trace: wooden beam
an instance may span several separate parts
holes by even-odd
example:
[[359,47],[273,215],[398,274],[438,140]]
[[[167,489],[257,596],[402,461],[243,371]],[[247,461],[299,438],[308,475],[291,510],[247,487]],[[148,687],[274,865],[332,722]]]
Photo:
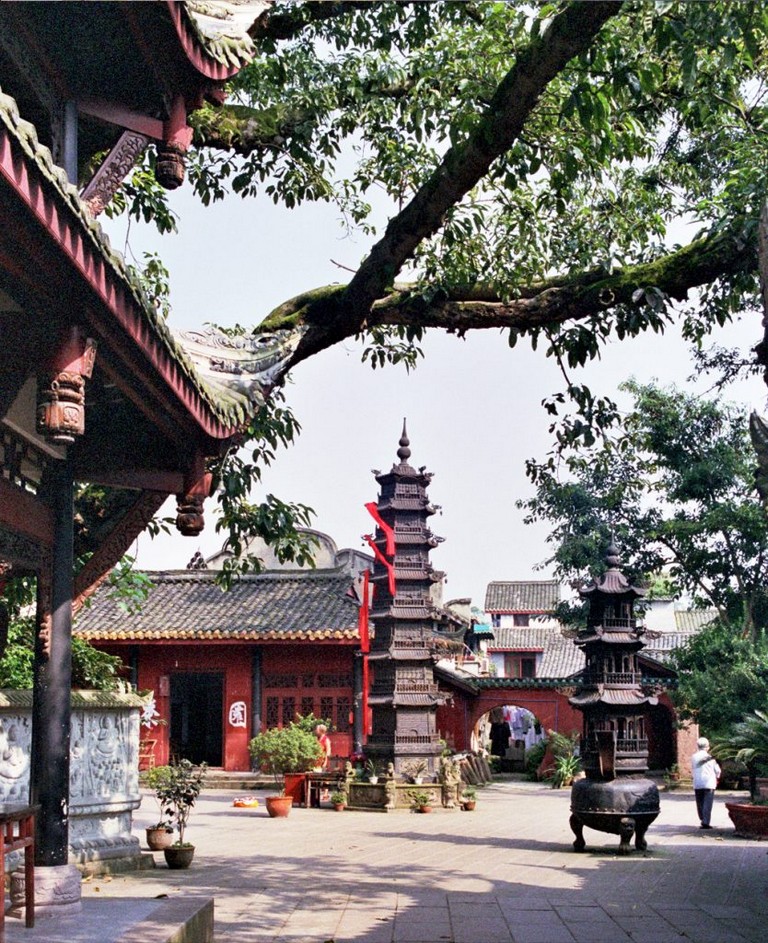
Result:
[[185,475],[181,472],[159,470],[147,468],[128,468],[94,469],[90,465],[82,469],[76,464],[75,469],[75,477],[80,482],[99,485],[107,487],[124,488],[148,491],[162,492],[165,496],[181,493],[184,488]]
[[163,140],[163,122],[159,120],[115,103],[90,99],[80,99],[77,103],[79,111],[90,116],[147,137],[159,140]]
[[34,495],[17,487],[0,477],[0,524],[12,532],[19,533],[47,547],[53,544],[53,513]]

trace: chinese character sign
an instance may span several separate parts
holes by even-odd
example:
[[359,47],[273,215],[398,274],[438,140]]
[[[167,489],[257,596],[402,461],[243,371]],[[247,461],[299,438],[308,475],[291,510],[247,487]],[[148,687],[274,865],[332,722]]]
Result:
[[230,726],[244,728],[246,727],[246,705],[244,701],[239,701],[231,703],[229,710],[229,722]]

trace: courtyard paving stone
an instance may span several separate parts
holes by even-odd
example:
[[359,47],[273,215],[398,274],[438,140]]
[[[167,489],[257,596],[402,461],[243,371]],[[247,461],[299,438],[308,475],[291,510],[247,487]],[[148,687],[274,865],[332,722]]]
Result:
[[[500,782],[480,790],[477,810],[471,814],[437,811],[432,816],[346,812],[340,815],[327,809],[294,809],[287,820],[269,820],[264,809],[233,809],[231,791],[207,790],[190,818],[188,835],[198,848],[191,870],[168,872],[159,854],[154,871],[91,880],[83,885],[83,916],[66,922],[39,920],[36,929],[27,931],[20,920],[7,919],[7,943],[114,943],[124,931],[131,904],[137,912],[160,894],[173,899],[190,895],[215,898],[216,943],[592,943],[765,943],[768,918],[767,845],[736,838],[719,795],[716,801],[712,832],[700,833],[691,792],[662,793],[662,814],[648,832],[649,853],[622,858],[616,854],[617,838],[585,830],[589,851],[573,853],[568,791],[523,782]],[[154,816],[151,802],[135,816],[137,835]],[[103,920],[111,903],[114,919]]]

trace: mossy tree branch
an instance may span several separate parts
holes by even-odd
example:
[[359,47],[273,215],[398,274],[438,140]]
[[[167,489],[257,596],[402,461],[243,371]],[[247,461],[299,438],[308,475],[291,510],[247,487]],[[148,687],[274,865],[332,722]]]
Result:
[[[701,239],[657,259],[611,272],[591,271],[569,277],[559,276],[522,286],[515,299],[502,299],[485,285],[456,291],[442,290],[429,302],[414,286],[399,284],[375,301],[362,328],[379,325],[439,328],[461,334],[468,330],[507,328],[519,333],[548,328],[606,313],[618,306],[633,306],[640,310],[646,305],[645,291],[652,289],[669,299],[684,300],[692,289],[756,267],[754,239],[745,244],[743,236],[729,233]],[[282,304],[268,315],[256,330],[266,332],[303,325],[307,330],[290,367],[328,347],[329,325],[346,317],[348,286],[332,285],[306,292]],[[353,325],[345,336],[359,333]]]

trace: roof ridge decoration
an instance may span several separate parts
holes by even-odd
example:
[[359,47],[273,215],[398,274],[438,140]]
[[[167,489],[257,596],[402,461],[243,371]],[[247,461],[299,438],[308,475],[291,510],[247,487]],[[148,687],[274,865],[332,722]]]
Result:
[[[111,245],[108,237],[81,199],[75,186],[70,183],[64,170],[54,163],[50,150],[39,141],[34,125],[22,118],[15,99],[0,88],[0,138],[4,129],[22,152],[23,156],[34,165],[46,183],[53,188],[58,199],[75,218],[75,222],[86,243],[106,266],[110,274],[127,292],[152,335],[148,339],[146,330],[142,332],[142,342],[146,344],[154,339],[196,391],[209,417],[207,421],[220,427],[213,433],[209,427],[205,430],[220,437],[230,434],[247,422],[253,412],[253,401],[249,395],[225,384],[213,386],[200,376],[192,359],[179,344],[145,292],[137,273]],[[0,171],[18,191],[20,179],[27,176],[0,139]],[[114,292],[107,283],[95,287],[106,306],[115,306]],[[30,209],[42,218],[45,210],[29,199]],[[62,220],[44,220],[49,225],[62,226]],[[81,268],[88,270],[88,260],[77,260]],[[199,414],[196,419],[202,424],[206,421]]]
[[239,3],[222,0],[188,0],[180,3],[173,0],[167,0],[167,7],[180,43],[192,65],[206,77],[218,81],[229,79],[253,58],[256,52],[255,45],[247,30],[272,4],[272,0],[247,0]]
[[282,330],[269,334],[233,334],[219,329],[172,331],[173,335],[194,364],[198,374],[209,386],[226,394],[231,392],[248,397],[249,401],[257,407],[263,406],[266,397],[296,349],[305,331],[306,327],[299,327],[289,330]]
[[[263,581],[288,582],[324,581],[335,582],[341,579],[351,579],[345,566],[331,569],[283,570],[264,570],[260,572],[240,574],[235,584]],[[162,584],[169,583],[215,583],[219,570],[206,568],[187,568],[168,570],[140,570],[136,572],[146,576],[154,583]]]

